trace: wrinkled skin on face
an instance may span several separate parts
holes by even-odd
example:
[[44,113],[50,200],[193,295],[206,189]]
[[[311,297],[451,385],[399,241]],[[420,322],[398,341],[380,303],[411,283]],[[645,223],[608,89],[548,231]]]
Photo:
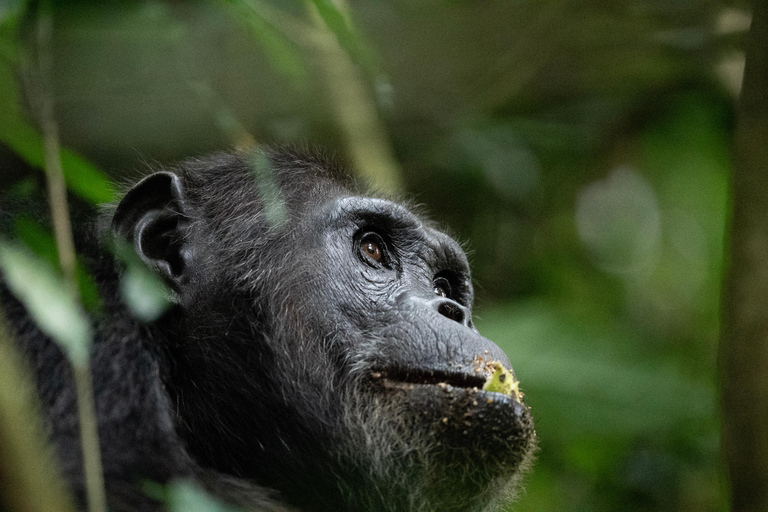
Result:
[[[369,386],[367,390],[375,399],[387,400],[397,419],[386,431],[399,433],[389,443],[412,443],[402,448],[405,453],[415,445],[422,451],[398,461],[393,466],[417,464],[420,474],[409,477],[409,483],[423,479],[423,488],[416,497],[431,493],[429,508],[466,510],[483,507],[491,495],[504,489],[504,478],[511,479],[529,454],[533,432],[527,407],[510,396],[480,391],[489,373],[489,362],[498,362],[511,369],[509,359],[495,344],[480,335],[471,320],[473,293],[467,259],[459,245],[447,235],[428,226],[407,209],[390,201],[352,196],[331,200],[310,217],[320,272],[325,277],[306,291],[308,302],[321,305],[319,321],[329,333],[337,329],[351,334],[338,338],[330,350],[337,350],[352,385]],[[407,509],[419,501],[412,494]],[[377,248],[372,259],[371,243]],[[399,490],[392,495],[410,495]]]
[[[266,510],[358,511],[363,510],[497,510],[513,493],[536,445],[529,409],[516,396],[481,390],[496,364],[512,370],[508,356],[475,329],[471,315],[473,292],[467,258],[458,244],[401,204],[356,192],[332,165],[317,157],[277,149],[253,155],[218,155],[152,174],[131,188],[103,221],[102,236],[124,240],[171,290],[174,306],[163,318],[143,326],[129,318],[117,297],[120,273],[105,255],[99,257],[109,268],[99,273],[106,296],[106,320],[99,324],[93,363],[101,434],[112,510],[130,510],[140,492],[124,484],[128,476],[163,482],[179,477],[193,478],[225,500]],[[42,356],[38,362],[40,387],[47,389],[46,367],[53,364]],[[109,351],[116,346],[137,347],[125,356]],[[51,387],[47,403],[56,404],[57,388]],[[64,428],[62,438],[74,437]]]

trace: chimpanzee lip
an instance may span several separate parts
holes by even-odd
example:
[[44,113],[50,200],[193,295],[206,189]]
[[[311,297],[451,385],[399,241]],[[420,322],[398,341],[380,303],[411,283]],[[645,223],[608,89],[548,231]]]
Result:
[[460,372],[453,370],[406,368],[387,368],[373,370],[370,374],[370,381],[374,387],[387,391],[403,392],[411,394],[420,390],[431,390],[432,394],[452,399],[460,398],[469,400],[468,405],[472,407],[477,407],[478,403],[517,406],[521,405],[527,409],[520,397],[515,397],[499,392],[482,389],[488,376],[482,372]]
[[378,381],[387,387],[407,387],[415,385],[437,386],[445,389],[450,388],[460,388],[480,390],[484,384],[486,379],[485,375],[435,369],[401,368],[389,368],[371,371],[371,381]]

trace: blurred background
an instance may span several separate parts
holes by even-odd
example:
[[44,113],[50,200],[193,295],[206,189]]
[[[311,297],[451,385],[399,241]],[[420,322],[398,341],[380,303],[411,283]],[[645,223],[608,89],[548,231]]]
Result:
[[[508,352],[535,418],[540,444],[539,458],[514,511],[725,511],[726,488],[719,456],[716,369],[719,306],[734,110],[743,68],[743,47],[750,20],[746,3],[708,0],[550,0],[542,3],[524,0],[360,0],[341,3],[276,0],[235,0],[228,2],[63,2],[54,4],[50,51],[50,89],[70,192],[90,203],[111,200],[109,181],[136,177],[156,163],[167,163],[237,146],[268,143],[312,144],[347,161],[377,188],[412,197],[469,249],[477,289],[476,322],[480,330]],[[39,92],[25,70],[29,63],[27,1],[0,0],[0,195],[24,195],[44,188],[42,142],[33,120]]]

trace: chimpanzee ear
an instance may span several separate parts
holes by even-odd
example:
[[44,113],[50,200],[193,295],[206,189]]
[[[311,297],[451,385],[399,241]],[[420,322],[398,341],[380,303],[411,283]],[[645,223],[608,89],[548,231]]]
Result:
[[116,209],[112,222],[113,233],[132,244],[137,254],[144,262],[157,271],[176,289],[187,281],[188,275],[187,271],[191,252],[187,231],[188,225],[187,204],[181,179],[175,174],[170,172],[158,172],[143,179],[128,191]]

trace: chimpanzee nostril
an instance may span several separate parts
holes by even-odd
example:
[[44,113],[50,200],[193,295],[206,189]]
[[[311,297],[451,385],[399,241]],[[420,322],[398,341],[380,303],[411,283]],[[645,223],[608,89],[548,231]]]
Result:
[[444,301],[439,304],[437,309],[440,314],[448,318],[464,325],[467,325],[467,316],[463,308],[457,304],[450,301]]

